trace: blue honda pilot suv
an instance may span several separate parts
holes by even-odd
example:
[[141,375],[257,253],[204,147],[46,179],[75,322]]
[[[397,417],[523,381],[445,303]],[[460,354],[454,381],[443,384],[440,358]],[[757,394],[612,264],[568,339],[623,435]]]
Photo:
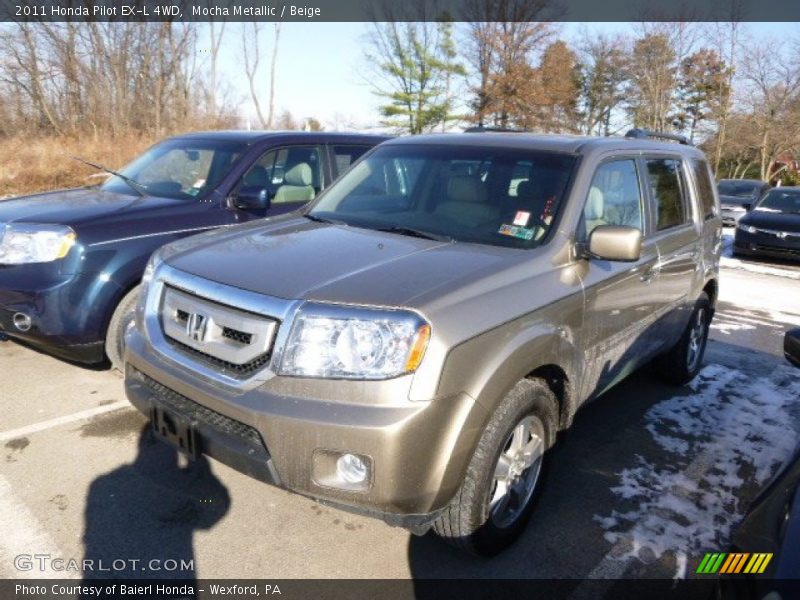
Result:
[[63,358],[84,363],[101,363],[107,359],[118,369],[121,365],[125,329],[130,323],[141,277],[150,254],[163,244],[204,231],[292,211],[306,204],[363,153],[387,138],[371,135],[300,132],[213,132],[182,135],[158,143],[117,173],[89,162],[111,176],[100,185],[15,198],[0,202],[0,337],[14,337]]

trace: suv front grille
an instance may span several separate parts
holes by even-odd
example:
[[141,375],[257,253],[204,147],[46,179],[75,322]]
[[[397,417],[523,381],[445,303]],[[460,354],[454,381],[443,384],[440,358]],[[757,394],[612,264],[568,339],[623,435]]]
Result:
[[243,378],[251,375],[267,365],[271,357],[273,339],[278,325],[277,321],[269,317],[249,312],[199,296],[185,290],[165,285],[160,310],[161,328],[167,342],[185,355],[219,369],[237,378]]
[[189,346],[172,339],[167,338],[169,343],[184,353],[209,364],[220,368],[239,377],[245,377],[257,371],[268,364],[272,354],[269,352],[258,356],[250,362],[243,364],[236,364],[199,351]]
[[232,328],[228,327],[224,327],[222,331],[222,336],[228,339],[247,345],[251,344],[252,338],[252,334],[236,330]]

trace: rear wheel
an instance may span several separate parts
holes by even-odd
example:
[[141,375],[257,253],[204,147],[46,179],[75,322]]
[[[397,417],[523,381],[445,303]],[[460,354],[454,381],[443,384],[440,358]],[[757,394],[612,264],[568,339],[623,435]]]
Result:
[[113,368],[118,370],[124,373],[124,356],[125,344],[124,337],[127,330],[134,325],[134,313],[139,292],[140,286],[136,286],[126,294],[117,306],[110,321],[106,336],[105,347],[106,354]]
[[666,353],[656,359],[655,366],[660,377],[670,383],[677,385],[686,384],[696,376],[700,369],[707,342],[712,313],[710,302],[706,293],[702,293],[696,303],[688,324],[678,343]]
[[524,529],[534,506],[545,460],[545,451],[554,443],[557,427],[557,403],[554,395],[544,381],[536,379],[526,380],[517,383],[497,409],[483,433],[468,468],[463,484],[445,511],[433,524],[433,531],[445,541],[470,553],[486,556],[495,555],[513,543]]

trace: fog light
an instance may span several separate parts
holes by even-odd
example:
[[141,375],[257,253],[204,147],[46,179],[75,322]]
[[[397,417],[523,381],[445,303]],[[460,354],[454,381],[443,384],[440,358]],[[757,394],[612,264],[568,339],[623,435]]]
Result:
[[357,484],[366,481],[369,474],[368,466],[362,458],[352,454],[344,454],[338,459],[336,464],[338,475],[345,481],[352,484]]
[[30,330],[32,325],[32,321],[30,317],[23,313],[18,312],[13,315],[13,321],[14,325],[19,331],[26,332]]

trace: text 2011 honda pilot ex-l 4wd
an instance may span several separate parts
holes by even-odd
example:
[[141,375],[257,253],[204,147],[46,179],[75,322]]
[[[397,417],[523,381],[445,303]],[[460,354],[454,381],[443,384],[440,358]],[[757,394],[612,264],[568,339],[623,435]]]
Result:
[[716,299],[721,228],[718,200],[703,153],[687,144],[652,140],[653,134],[636,130],[624,138],[589,138],[486,132],[408,137],[379,144],[303,211],[175,242],[155,254],[147,268],[134,328],[127,338],[126,391],[132,403],[151,418],[157,434],[190,454],[204,453],[257,478],[331,504],[421,532],[430,527],[448,541],[476,554],[493,555],[517,538],[533,507],[541,467],[559,431],[569,427],[578,408],[651,359],[667,380],[680,384],[692,379],[700,367]]

